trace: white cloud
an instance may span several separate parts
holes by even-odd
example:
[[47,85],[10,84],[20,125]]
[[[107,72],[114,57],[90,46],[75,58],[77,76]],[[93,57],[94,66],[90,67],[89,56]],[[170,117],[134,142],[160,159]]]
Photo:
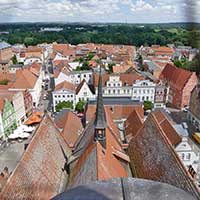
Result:
[[[119,0],[41,0],[37,1],[33,0],[0,0],[0,22],[7,21],[83,21],[96,22],[100,21],[107,22],[113,21],[117,22],[124,21],[125,17],[130,22],[158,22],[177,21],[181,21],[186,20],[192,17],[196,17],[200,22],[200,1],[196,1],[192,0],[188,1],[184,0]],[[191,16],[191,12],[185,13],[186,8],[195,12]]]

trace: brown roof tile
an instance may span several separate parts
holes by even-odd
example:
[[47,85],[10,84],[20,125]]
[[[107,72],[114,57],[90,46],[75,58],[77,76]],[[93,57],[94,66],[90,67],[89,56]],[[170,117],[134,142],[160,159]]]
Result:
[[154,180],[170,184],[182,189],[192,194],[199,199],[199,194],[195,185],[179,158],[166,135],[159,124],[154,114],[152,112],[146,120],[142,127],[134,138],[130,141],[128,150],[131,162],[132,171],[135,177]]
[[142,120],[137,111],[138,110],[132,110],[134,111],[130,114],[125,123],[125,134],[127,142],[129,143],[132,138],[136,136],[137,133],[141,128],[143,124],[143,118]]
[[53,123],[49,116],[45,116],[26,150],[23,155],[17,166],[8,180],[8,181],[0,195],[0,200],[19,200],[23,199],[38,200],[45,200],[50,199],[54,196],[59,193],[62,185],[66,180],[66,174],[64,170],[66,162],[66,157],[68,157],[70,153],[69,147],[67,145],[64,141],[59,132]]
[[[143,77],[136,73],[132,73],[134,74],[124,74],[116,75],[110,74],[112,75],[107,74],[103,74],[102,77],[102,82],[103,86],[106,86],[106,82],[108,81],[110,76],[120,76],[120,80],[121,80],[124,87],[127,83],[129,86],[133,86],[131,85],[137,80],[144,80],[144,77]],[[94,84],[96,88],[98,86],[98,82],[99,76],[96,74],[95,73],[94,80]]]
[[71,112],[68,112],[66,115],[64,128],[61,133],[61,135],[64,139],[67,144],[68,144],[70,148],[74,148],[75,147],[75,143],[79,140],[78,139],[81,135],[83,131],[83,127],[80,118],[76,116],[76,115]]
[[57,85],[56,84],[55,90],[66,89],[70,90],[75,91],[75,87],[74,84],[71,83],[67,81],[64,81],[62,82]]
[[180,90],[182,90],[187,82],[188,82],[189,78],[191,77],[193,73],[189,71],[179,68],[178,68],[173,65],[168,63],[165,67],[161,73],[160,78],[166,80],[176,88]]

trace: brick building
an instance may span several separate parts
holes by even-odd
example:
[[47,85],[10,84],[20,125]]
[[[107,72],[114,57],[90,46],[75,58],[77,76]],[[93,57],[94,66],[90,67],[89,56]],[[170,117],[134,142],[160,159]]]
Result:
[[184,108],[185,106],[189,106],[191,92],[195,86],[197,82],[197,77],[195,73],[182,69],[178,68],[171,64],[167,64],[163,70],[160,76],[160,78],[163,82],[168,84],[169,88],[168,98],[168,102],[174,107],[180,109]]

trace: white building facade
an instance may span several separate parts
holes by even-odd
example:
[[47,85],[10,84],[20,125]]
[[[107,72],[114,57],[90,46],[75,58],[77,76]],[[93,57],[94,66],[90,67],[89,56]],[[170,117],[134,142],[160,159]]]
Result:
[[16,92],[13,96],[13,104],[16,116],[17,126],[21,125],[24,121],[26,117],[25,107],[24,100],[23,92]]
[[[128,82],[120,80],[120,76],[114,76],[110,76],[106,84],[103,88],[103,96],[106,97],[129,97],[133,100],[136,100],[141,102],[146,101],[151,101],[153,104],[154,102],[155,94],[155,90],[156,84],[148,80],[135,80],[132,85],[128,84]],[[95,88],[96,92],[96,96],[97,94],[97,87]]]
[[92,92],[90,88],[85,80],[84,79],[78,87],[77,86],[76,93],[76,104],[80,101],[82,101],[86,102],[90,100],[94,100],[95,99],[95,95]]
[[87,80],[86,81],[89,85],[93,84],[93,72],[91,71],[73,71],[66,74],[62,72],[61,71],[56,79],[55,77],[55,85],[59,85],[57,84],[64,82],[62,81],[67,81],[72,83],[76,85],[79,85],[83,80]]
[[192,166],[196,173],[198,171],[199,159],[199,154],[195,153],[193,146],[190,144],[187,137],[183,137],[182,140],[182,142],[178,144],[176,148],[175,149],[175,150],[179,156],[183,163],[188,169],[190,165],[191,166]]

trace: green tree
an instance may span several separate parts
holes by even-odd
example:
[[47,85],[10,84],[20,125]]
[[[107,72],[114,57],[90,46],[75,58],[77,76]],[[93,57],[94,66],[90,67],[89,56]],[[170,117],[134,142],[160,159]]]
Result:
[[80,113],[84,112],[85,102],[83,101],[79,101],[76,105],[75,110],[79,113]]
[[4,79],[0,81],[0,85],[8,85],[9,80],[8,79]]
[[59,102],[56,106],[56,112],[60,112],[62,110],[66,108],[73,109],[73,103],[69,101],[61,101],[63,102]]
[[14,65],[18,63],[16,55],[15,54],[12,58],[12,61]]
[[113,66],[116,64],[112,63],[109,63],[107,68],[106,72],[109,74],[113,73]]
[[150,101],[144,101],[143,106],[144,106],[144,110],[147,111],[148,110],[152,110],[153,106],[153,103]]
[[137,60],[139,64],[140,69],[143,70],[144,70],[143,63],[143,59],[142,55],[139,55],[137,59]]
[[93,60],[91,59],[95,56],[94,55],[93,53],[89,53],[87,57],[86,58],[87,61]]

